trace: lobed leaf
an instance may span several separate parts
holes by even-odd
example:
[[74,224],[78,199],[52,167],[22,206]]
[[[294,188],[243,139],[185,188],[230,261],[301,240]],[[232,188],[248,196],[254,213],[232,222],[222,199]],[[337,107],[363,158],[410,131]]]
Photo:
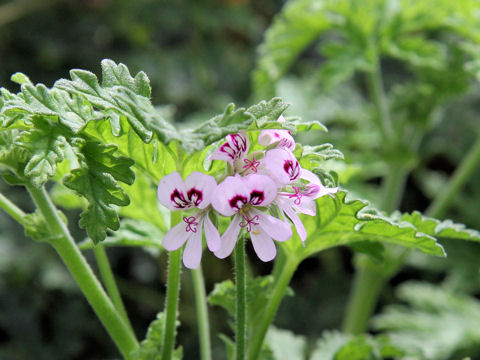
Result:
[[478,325],[480,318],[480,304],[478,300],[472,297],[454,292],[436,285],[414,282],[408,282],[400,286],[397,290],[397,294],[400,300],[407,302],[410,306],[398,305],[388,306],[381,315],[376,316],[373,320],[374,327],[378,330],[386,331],[393,344],[405,350],[408,355],[415,356],[428,360],[438,360],[449,359],[456,351],[480,345],[480,331]]
[[135,175],[130,168],[134,162],[128,158],[114,155],[117,149],[116,145],[80,140],[76,144],[80,159],[81,167],[74,169],[63,180],[64,185],[86,198],[89,203],[87,209],[82,212],[79,225],[87,230],[87,234],[96,243],[103,240],[106,235],[106,229],[116,230],[120,227],[117,213],[112,205],[125,206],[129,204],[129,198],[123,189],[119,186],[117,180],[132,185]]
[[410,224],[399,224],[376,213],[372,214],[366,212],[367,203],[359,200],[346,200],[347,192],[339,191],[334,198],[323,196],[317,200],[317,217],[302,217],[308,235],[309,234],[304,247],[296,236],[291,240],[281,244],[287,249],[286,251],[303,259],[315,253],[334,246],[349,245],[360,242],[368,241],[401,245],[406,247],[418,249],[427,254],[439,256],[445,256],[442,246],[437,243],[434,237],[420,233]]

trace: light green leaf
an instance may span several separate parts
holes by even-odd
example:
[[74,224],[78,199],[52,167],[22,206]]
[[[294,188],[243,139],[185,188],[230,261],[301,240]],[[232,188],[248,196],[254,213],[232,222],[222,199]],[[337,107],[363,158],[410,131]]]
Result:
[[275,360],[287,360],[296,359],[300,360],[305,358],[306,344],[306,340],[304,336],[294,334],[290,331],[278,328],[271,326],[268,331],[266,336],[266,340],[270,348],[273,353]]
[[272,26],[266,31],[264,41],[258,48],[259,56],[257,62],[257,67],[253,73],[253,82],[255,90],[260,97],[274,96],[275,82],[286,72],[294,61],[319,35],[330,27],[330,22],[327,18],[324,1],[306,0],[294,0],[288,2],[281,11],[275,18]]
[[[450,220],[439,221],[439,220],[422,215],[420,212],[416,211],[410,214],[403,214],[400,218],[401,221],[405,221],[416,227],[417,231],[433,236],[442,238],[466,240],[473,241],[480,241],[480,232],[466,228],[464,224],[455,223]],[[399,216],[397,213],[394,218]]]
[[480,346],[480,304],[477,299],[430,284],[413,282],[401,284],[397,291],[398,298],[410,306],[400,305],[393,305],[386,308],[381,315],[374,318],[373,323],[375,328],[387,332],[393,344],[406,351],[409,356],[416,356],[428,360],[440,360],[449,359],[456,351]]
[[335,331],[328,331],[323,333],[322,338],[318,341],[312,354],[310,360],[378,360],[396,358],[403,355],[402,351],[391,344],[390,340],[382,334],[375,337],[364,335],[356,335],[346,334]]

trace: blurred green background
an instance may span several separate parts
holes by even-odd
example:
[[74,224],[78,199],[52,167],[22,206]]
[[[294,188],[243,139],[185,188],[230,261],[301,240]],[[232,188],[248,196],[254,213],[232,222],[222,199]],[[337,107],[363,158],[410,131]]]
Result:
[[[108,58],[127,64],[132,74],[143,69],[151,79],[154,104],[158,105],[169,120],[181,123],[207,119],[223,110],[228,102],[247,106],[259,98],[253,93],[252,72],[256,63],[257,46],[263,41],[264,33],[283,6],[283,1],[213,0],[209,1],[97,0],[75,0],[0,1],[0,85],[17,92],[18,86],[10,82],[10,75],[18,71],[28,74],[33,81],[51,85],[73,68],[87,69],[99,74],[101,59]],[[31,359],[114,359],[117,353],[112,343],[52,249],[25,238],[20,227],[1,212],[0,217],[0,359],[10,360]],[[331,130],[329,134],[311,134],[303,140],[314,143],[330,142],[346,154],[347,169],[337,164],[343,186],[374,202],[379,202],[377,189],[385,170],[374,154],[378,151],[378,140],[368,123],[371,114],[365,82],[358,75],[331,90],[321,88],[323,79],[314,70],[326,60],[316,48],[308,47],[295,62],[290,73],[278,81],[273,92],[293,104],[288,114],[325,122]],[[480,93],[473,77],[466,80],[470,87],[453,95],[442,106],[440,115],[435,119],[437,127],[424,138],[420,146],[422,157],[416,158],[401,205],[402,211],[425,210],[435,193],[439,191],[473,142],[478,128]],[[339,328],[353,272],[351,251],[344,248],[327,251],[302,263],[291,284],[296,296],[286,298],[275,321],[276,325],[304,335],[311,341],[318,338],[323,330]],[[109,255],[138,338],[142,338],[150,322],[163,307],[165,275],[165,257],[156,259],[145,251],[118,248],[109,250]],[[448,261],[439,263],[422,258],[415,260],[392,280],[382,297],[378,309],[394,300],[393,288],[407,278],[439,282],[447,279],[466,292],[478,297],[480,284],[475,259],[480,259],[478,245],[447,246],[452,254]],[[188,271],[184,271],[178,343],[184,347],[185,359],[197,359],[196,321],[191,281]],[[477,229],[480,203],[479,169],[448,211],[446,216]],[[209,292],[214,283],[232,277],[231,262],[218,260],[205,252],[203,264]],[[387,57],[383,64],[386,88],[389,92],[398,80],[409,76],[405,68]],[[212,334],[230,333],[226,315],[221,309],[211,308]],[[0,189],[29,212],[34,208],[23,191],[0,182]],[[86,236],[76,225],[78,213],[70,210],[67,214],[72,232],[79,242]],[[398,107],[418,101],[408,90],[398,89]],[[213,335],[214,359],[224,359],[224,347],[220,339]],[[252,273],[267,274],[272,265],[253,262]],[[430,36],[441,39],[433,30]]]

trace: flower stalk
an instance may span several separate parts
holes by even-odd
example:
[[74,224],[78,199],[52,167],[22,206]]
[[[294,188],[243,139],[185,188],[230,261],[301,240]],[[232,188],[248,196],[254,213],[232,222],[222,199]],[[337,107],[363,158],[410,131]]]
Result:
[[130,353],[138,347],[138,343],[135,337],[128,327],[121,316],[117,311],[90,267],[78,248],[70,234],[66,226],[61,219],[57,210],[54,206],[44,188],[37,188],[32,185],[27,185],[27,189],[35,203],[45,219],[53,235],[52,240],[48,241],[55,248],[69,270],[85,296],[125,359],[130,359]]
[[245,237],[241,235],[235,246],[235,267],[236,289],[236,304],[235,308],[236,314],[235,341],[236,339],[236,360],[244,360],[246,352],[246,331],[247,327],[246,308],[246,281],[245,258]]
[[197,314],[198,326],[200,349],[200,360],[212,360],[211,350],[210,327],[209,323],[207,303],[206,296],[204,278],[201,266],[197,269],[191,271],[193,283],[196,307]]

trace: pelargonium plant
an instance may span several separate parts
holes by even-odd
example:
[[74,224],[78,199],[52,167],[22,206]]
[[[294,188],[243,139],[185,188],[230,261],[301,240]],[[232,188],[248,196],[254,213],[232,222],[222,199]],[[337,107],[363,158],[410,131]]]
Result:
[[[407,214],[388,217],[338,187],[337,175],[329,168],[331,163],[340,162],[344,156],[330,144],[303,145],[295,141],[296,134],[305,131],[326,131],[325,127],[317,121],[308,122],[284,115],[288,105],[278,97],[244,108],[228,105],[223,113],[198,125],[180,130],[166,120],[150,101],[151,91],[148,77],[142,71],[132,78],[125,65],[106,60],[102,62],[102,82],[93,73],[83,70],[71,70],[71,80],[60,79],[50,89],[41,84],[34,85],[25,74],[15,73],[11,79],[22,86],[17,95],[3,88],[0,94],[0,176],[10,184],[25,187],[37,209],[28,214],[5,195],[0,194],[0,208],[25,228],[26,234],[40,243],[48,243],[56,250],[123,357],[132,360],[181,359],[182,348],[176,346],[177,323],[182,320],[178,310],[182,263],[191,270],[197,314],[200,359],[212,360],[208,305],[224,307],[235,320],[234,340],[223,335],[229,360],[277,358],[279,341],[268,340],[279,332],[270,326],[296,269],[303,260],[326,249],[345,245],[375,258],[386,243],[418,250],[437,257],[446,255],[434,236],[475,239],[480,237],[452,223],[438,223],[435,219]],[[153,257],[167,250],[168,257],[165,307],[152,322],[143,341],[138,341],[121,298],[106,252],[108,246],[147,247]],[[226,262],[234,252],[235,283],[228,281],[217,284],[207,300],[201,262],[204,246],[215,255],[212,260]],[[245,242],[251,240],[255,252],[260,261],[274,261],[272,275],[263,277],[246,271],[246,262],[259,261],[245,255]],[[87,240],[75,241],[66,225],[65,216],[57,206],[82,209],[78,225],[86,232]],[[90,250],[94,252],[100,274],[99,279],[81,252]]]

